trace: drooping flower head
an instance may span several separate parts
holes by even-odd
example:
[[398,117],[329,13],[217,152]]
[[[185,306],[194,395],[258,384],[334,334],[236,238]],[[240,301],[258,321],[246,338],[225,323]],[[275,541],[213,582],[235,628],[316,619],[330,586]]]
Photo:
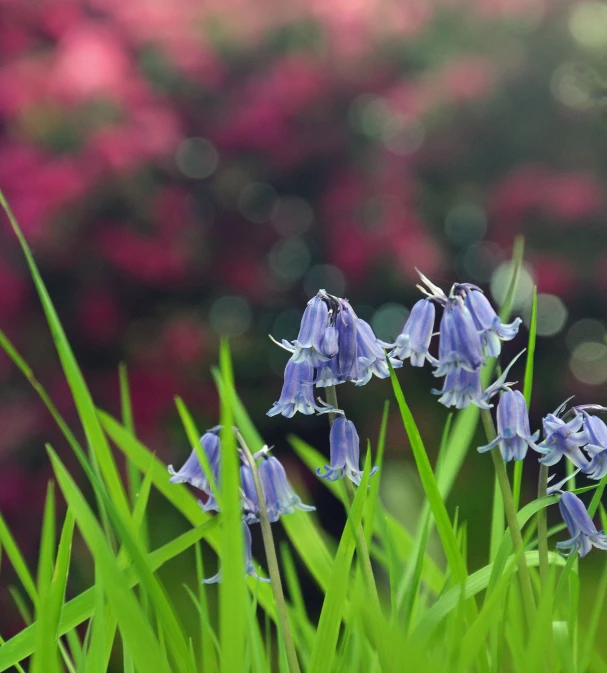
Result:
[[[244,521],[242,525],[244,538],[244,566],[245,576],[249,575],[262,582],[268,583],[272,580],[268,578],[263,578],[258,575],[255,569],[252,559],[252,542],[251,533],[248,525]],[[221,582],[222,576],[221,568],[213,577],[203,579],[203,584],[209,584]]]
[[[590,462],[583,468],[583,472],[591,479],[596,480],[602,479],[607,473],[607,427],[603,421],[598,417],[590,414],[586,411],[582,410],[585,431],[586,431],[588,442],[584,447],[585,452],[590,456]],[[602,407],[598,410],[604,410]]]
[[358,341],[357,336],[358,332],[357,321],[357,317],[348,301],[344,299],[339,299],[339,311],[336,317],[336,325],[338,336],[339,349],[336,357],[337,361],[337,370],[339,378],[343,381],[356,381],[360,379],[358,356]]
[[[376,337],[370,325],[365,321],[359,318],[357,321],[357,341],[359,368],[359,378],[356,382],[357,386],[365,385],[371,378],[374,375],[381,379],[388,378],[390,374],[386,358],[386,349],[392,348],[395,344],[390,344],[382,341]],[[394,368],[402,367],[402,362],[390,356],[390,362]]]
[[[168,470],[171,475],[170,483],[188,483],[201,490],[211,496],[211,488],[208,480],[205,475],[195,450],[193,450],[184,464],[178,472],[175,471],[172,465],[168,465]],[[206,455],[216,484],[219,478],[219,469],[221,449],[219,435],[222,426],[215,426],[206,432],[200,439],[200,444]]]
[[403,361],[409,357],[412,366],[422,367],[426,359],[435,365],[436,361],[429,353],[429,348],[433,332],[435,319],[435,304],[431,299],[426,298],[419,301],[413,306],[400,335],[396,338],[396,347],[389,355]]
[[588,443],[588,435],[584,427],[584,420],[582,414],[573,409],[573,419],[567,422],[559,416],[564,408],[562,404],[554,413],[549,414],[543,419],[544,439],[538,446],[546,455],[540,459],[541,463],[550,466],[555,464],[565,455],[575,466],[584,470],[588,465],[588,460],[580,448]]
[[[330,433],[330,465],[325,465],[325,473],[321,475],[321,468],[316,468],[317,475],[330,481],[335,481],[345,476],[349,478],[354,484],[359,485],[363,474],[359,467],[359,437],[353,422],[342,416],[338,416],[333,423]],[[377,471],[379,467],[374,467],[371,472],[370,477]]]
[[570,550],[568,555],[574,553],[579,550],[579,556],[583,557],[590,552],[593,546],[599,549],[607,550],[607,537],[602,531],[598,531],[583,503],[574,493],[568,491],[563,493],[559,505],[562,516],[571,536],[569,540],[557,543],[557,548],[561,550]]
[[308,511],[315,511],[316,507],[305,505],[294,491],[288,480],[285,470],[279,460],[272,456],[269,456],[258,465],[258,470],[270,522],[274,522],[284,515],[293,513],[297,510]]
[[472,403],[481,408],[488,409],[492,406],[485,397],[482,386],[480,370],[470,372],[461,368],[457,368],[446,374],[442,390],[432,389],[431,394],[440,395],[439,400],[444,406],[460,409],[466,408]]
[[483,350],[485,357],[498,357],[501,351],[501,341],[510,341],[517,335],[522,319],[518,318],[507,324],[503,323],[483,292],[478,287],[468,284],[459,284],[455,286],[454,292],[464,297],[465,304],[471,315],[480,337]]
[[438,377],[451,373],[459,369],[463,369],[470,372],[478,371],[484,362],[481,340],[471,315],[460,296],[450,297],[445,306],[439,329],[439,358],[434,375]]
[[332,409],[327,405],[321,406],[315,401],[313,388],[314,370],[312,366],[305,361],[296,362],[292,359],[287,362],[284,375],[284,382],[280,398],[267,413],[268,417],[280,414],[290,419],[297,411],[305,415],[310,415],[316,413],[323,413]]
[[524,397],[520,391],[506,389],[500,397],[497,409],[497,426],[498,430],[497,437],[487,445],[477,448],[480,453],[488,451],[499,445],[500,450],[504,461],[523,460],[529,447],[537,451],[542,452],[536,444],[540,431],[531,434],[526,402]]

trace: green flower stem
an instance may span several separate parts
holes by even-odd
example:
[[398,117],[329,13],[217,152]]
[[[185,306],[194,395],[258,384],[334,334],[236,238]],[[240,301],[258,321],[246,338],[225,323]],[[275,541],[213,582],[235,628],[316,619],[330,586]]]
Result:
[[283,637],[290,673],[301,673],[293,638],[289,623],[285,598],[282,585],[277,556],[263,491],[259,477],[255,460],[251,452],[240,433],[235,433],[251,469],[259,505],[259,510],[258,514],[265,551],[269,575],[278,612],[279,621]]
[[[506,518],[512,539],[515,552],[518,556],[519,574],[523,602],[529,628],[533,626],[536,609],[531,580],[526,560],[521,532],[517,517],[517,512],[505,464],[498,446],[490,452],[492,457],[496,474],[502,497]],[[491,415],[488,409],[481,409],[481,416],[489,443],[495,439],[496,434]]]
[[[539,561],[540,577],[543,585],[547,581],[549,572],[548,551],[547,520],[547,512],[546,508],[542,508],[538,513],[537,525],[538,531],[538,545]],[[548,475],[549,469],[546,465],[540,464],[539,478],[538,483],[538,499],[547,496],[547,491]]]
[[[367,542],[362,525],[359,525],[355,532],[357,549],[359,554],[363,574],[370,596],[375,603],[378,610],[380,610],[380,602],[370,558]],[[339,409],[338,404],[335,385],[326,387],[326,394],[327,402],[336,409]],[[355,495],[354,486],[348,478],[344,478],[343,481],[348,501],[348,505],[351,506]],[[329,422],[332,427],[336,414],[329,413]]]

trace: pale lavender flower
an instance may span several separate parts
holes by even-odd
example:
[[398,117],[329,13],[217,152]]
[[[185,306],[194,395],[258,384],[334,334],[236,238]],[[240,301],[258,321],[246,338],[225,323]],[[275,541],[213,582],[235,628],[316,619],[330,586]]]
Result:
[[583,472],[591,479],[596,480],[602,479],[607,473],[607,427],[601,419],[584,411],[583,410],[584,425],[588,438],[588,442],[583,449],[590,455],[590,462],[583,468]]
[[337,359],[334,357],[317,369],[317,374],[314,383],[317,387],[327,387],[341,384],[345,382],[345,381],[341,379],[338,372]]
[[543,420],[544,435],[546,439],[538,445],[540,450],[546,452],[545,456],[538,461],[546,465],[552,466],[565,456],[577,467],[583,470],[588,466],[588,460],[580,450],[588,441],[588,435],[584,427],[583,416],[575,412],[574,416],[568,423],[555,414],[548,414]]
[[442,390],[432,389],[431,394],[440,395],[439,402],[448,407],[454,407],[458,409],[462,409],[467,407],[472,403],[481,408],[488,409],[492,407],[483,391],[480,373],[480,370],[474,371],[470,371],[460,368],[456,368],[446,374]]
[[337,370],[339,378],[344,381],[356,381],[360,378],[358,356],[358,343],[357,336],[358,332],[357,321],[357,316],[347,300],[343,299],[339,299],[339,311],[336,317],[336,326],[338,334],[339,349],[336,356],[337,362]]
[[599,454],[607,450],[607,426],[599,417],[582,412],[585,430],[586,430],[588,442],[584,448],[587,453],[592,456]]
[[498,357],[501,351],[501,341],[509,341],[517,335],[522,320],[518,317],[510,323],[504,324],[499,317],[482,291],[475,286],[466,284],[456,285],[455,292],[460,292],[465,298],[465,304],[468,309],[479,332],[485,357]]
[[450,298],[445,305],[439,329],[439,358],[434,375],[438,377],[454,372],[460,368],[470,372],[477,372],[484,363],[481,340],[471,315],[460,296]]
[[426,359],[436,365],[436,360],[429,353],[429,347],[433,333],[435,318],[435,303],[430,299],[426,298],[418,301],[414,304],[402,330],[396,341],[396,346],[389,356],[404,360],[410,357],[411,365],[417,367],[422,367]]
[[558,506],[571,536],[569,540],[557,543],[557,548],[561,550],[570,550],[568,555],[572,554],[579,550],[579,556],[583,557],[590,552],[593,546],[599,549],[607,550],[607,537],[602,531],[598,531],[582,501],[573,492],[565,491],[562,496]]
[[329,405],[321,406],[315,401],[313,386],[314,370],[312,366],[306,362],[295,362],[291,359],[287,362],[284,375],[284,382],[280,398],[267,413],[268,417],[280,414],[290,419],[297,411],[305,415],[310,415],[316,413],[323,413],[332,409]]
[[[245,575],[249,575],[262,582],[270,583],[270,578],[262,578],[257,574],[252,561],[252,540],[250,531],[248,525],[243,522],[244,546],[244,561]],[[209,578],[203,579],[203,583],[208,584],[219,582],[221,582],[222,576],[221,568],[215,575]]]
[[539,431],[531,435],[527,406],[524,396],[518,391],[507,390],[501,395],[497,409],[497,437],[487,445],[477,448],[480,453],[488,451],[499,445],[500,450],[504,461],[523,460],[529,447],[541,452],[536,443],[539,436]]
[[297,363],[304,362],[314,367],[319,367],[330,358],[337,354],[337,336],[334,321],[336,305],[335,300],[322,289],[308,303],[303,314],[298,335],[295,341],[291,342],[283,339],[280,345],[292,354],[292,360]]
[[[342,416],[338,416],[331,427],[330,436],[330,465],[325,465],[325,473],[321,475],[321,468],[316,468],[317,475],[330,481],[335,481],[345,476],[349,478],[354,484],[359,485],[363,473],[359,468],[359,437],[353,422]],[[379,467],[374,467],[371,472],[370,477],[377,471]]]
[[[381,379],[388,378],[390,374],[386,359],[386,354],[385,349],[393,348],[394,344],[387,343],[377,338],[370,325],[365,321],[361,319],[357,319],[357,343],[359,370],[360,377],[356,382],[357,386],[365,385],[371,378],[374,375]],[[390,361],[394,369],[402,366],[402,361],[390,357]]]
[[[205,475],[195,450],[193,450],[187,460],[177,473],[171,464],[167,467],[171,476],[170,483],[188,483],[210,495],[211,491],[210,485]],[[220,448],[219,432],[222,427],[216,426],[205,433],[200,439],[200,444],[206,455],[216,484],[219,478]]]
[[294,491],[288,480],[283,466],[276,457],[270,456],[258,465],[258,471],[270,522],[274,522],[284,515],[293,513],[297,510],[308,511],[315,511],[316,507],[305,505]]
[[259,509],[259,502],[254,482],[252,471],[248,464],[244,463],[240,468],[241,494],[241,502],[246,523],[253,523],[258,521],[257,516]]

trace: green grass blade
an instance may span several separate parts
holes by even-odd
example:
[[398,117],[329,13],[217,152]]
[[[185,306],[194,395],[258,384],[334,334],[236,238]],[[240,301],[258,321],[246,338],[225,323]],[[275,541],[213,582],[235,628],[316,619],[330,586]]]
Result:
[[104,536],[103,532],[84,498],[69,474],[57,456],[51,452],[51,459],[57,480],[69,506],[73,513],[81,533],[95,560],[97,570],[106,595],[112,605],[117,616],[120,630],[137,666],[143,670],[152,670],[161,673],[171,673],[169,666],[162,654],[159,644],[137,601]]
[[217,658],[220,652],[219,641],[210,620],[206,586],[203,581],[204,577],[204,568],[201,549],[201,544],[195,545],[196,573],[197,583],[199,590],[200,623],[201,649],[201,655],[202,669],[206,671],[209,670],[214,671],[218,668]]
[[596,590],[593,595],[593,602],[589,621],[585,629],[585,635],[580,650],[580,658],[579,673],[585,673],[589,668],[592,656],[592,652],[595,646],[600,620],[603,612],[603,608],[607,591],[607,564],[604,564]]
[[332,664],[336,649],[338,636],[350,580],[350,569],[356,545],[355,532],[361,523],[369,479],[370,462],[368,459],[364,473],[349,514],[348,520],[342,535],[333,566],[331,580],[324,599],[308,673],[322,673],[332,669]]
[[[432,633],[446,616],[457,607],[461,599],[462,587],[458,585],[447,591],[424,615],[412,631],[410,639],[418,643],[426,643]],[[469,576],[465,585],[465,597],[470,598],[487,588],[493,571],[493,564],[489,564]],[[528,567],[536,567],[539,563],[538,551],[529,551],[525,553]],[[550,563],[565,567],[565,559],[559,554],[552,552],[548,555]],[[515,557],[509,556],[506,565],[506,570],[511,573],[517,572]]]
[[[98,581],[94,585],[95,595],[95,607],[91,622],[90,636],[86,653],[84,669],[85,673],[104,673],[105,654],[107,649],[106,640],[106,632],[107,628],[106,617],[106,605],[102,582]],[[128,649],[125,643],[124,645],[125,650]]]
[[[504,507],[501,490],[496,476],[494,480],[492,507],[491,529],[489,553],[489,558],[492,562],[497,554],[505,529],[505,522]],[[518,463],[523,461],[516,461],[515,468]]]
[[[411,556],[397,592],[397,610],[402,604],[403,624],[404,632],[408,633],[412,618],[415,602],[419,594],[420,583],[424,577],[424,567],[427,563],[426,556],[426,548],[431,529],[431,508],[425,508],[422,514]],[[437,472],[445,462],[453,416],[451,412],[447,417],[441,439],[437,461]]]
[[34,580],[22,554],[4,519],[0,516],[0,544],[4,550],[16,573],[18,578],[35,607],[37,603],[38,597],[36,586]]
[[89,447],[97,462],[113,501],[125,517],[129,510],[125,491],[108,443],[99,423],[92,399],[60,321],[29,247],[9,206],[2,192],[0,190],[0,204],[4,210],[19,241],[46,316],[52,336],[86,436]]
[[233,427],[233,381],[231,360],[228,345],[224,340],[220,347],[220,365],[222,378],[226,385],[220,393],[221,410],[220,421],[222,428],[220,435],[222,450],[222,461],[220,478],[223,509],[221,514],[222,524],[222,543],[221,548],[222,580],[219,589],[221,664],[221,673],[231,673],[244,670],[244,658],[246,638],[246,615],[248,596],[245,586],[243,563],[244,554],[243,543],[242,515],[240,509],[240,496],[239,461]]
[[[370,492],[367,498],[363,517],[365,534],[368,543],[370,542],[376,521],[376,514],[378,507],[380,481],[379,477],[371,480],[370,488]],[[389,411],[389,402],[387,399],[384,404],[377,445],[377,453],[375,463],[379,468],[381,473],[385,448],[385,443],[387,426]]]
[[[407,529],[403,527],[397,519],[383,508],[379,500],[377,516],[384,517],[388,531],[388,535],[401,561],[408,561],[413,553],[416,542]],[[289,443],[302,461],[313,471],[318,467],[324,464],[326,460],[322,454],[298,437],[291,435],[287,438]],[[438,593],[443,584],[443,575],[433,559],[426,553],[423,558],[423,565],[422,576],[425,583],[431,588],[434,593]],[[323,580],[319,582],[320,586],[325,587],[328,580],[332,560],[329,551],[319,559],[319,564],[322,568],[318,573]],[[315,535],[306,537],[305,543],[298,539],[299,544],[303,549],[301,556],[305,561],[307,557],[319,551],[315,546],[310,549],[309,545],[314,543]],[[341,499],[339,483],[321,480],[322,485],[330,491],[336,498]],[[297,533],[297,525],[293,525],[294,535],[291,541],[295,543],[295,537]]]
[[[529,336],[526,357],[525,375],[523,392],[527,405],[530,410],[533,384],[534,360],[536,343],[537,327],[537,287],[534,288],[529,331]],[[523,470],[523,461],[515,461],[514,467],[513,484],[513,496],[517,509],[519,505]]]
[[388,359],[387,361],[390,367],[390,374],[396,399],[400,410],[403,422],[411,447],[421,481],[431,509],[435,519],[437,528],[449,566],[457,582],[465,581],[467,574],[465,563],[460,554],[457,542],[445,504],[441,496],[440,491],[420,434],[414,419],[404,397],[402,389]]
[[[119,386],[121,415],[124,426],[134,435],[135,429],[128,375],[126,364],[120,362],[119,369]],[[141,482],[141,475],[138,469],[132,462],[127,460],[127,473],[128,477],[129,493],[132,505],[134,506]]]
[[59,671],[59,662],[57,654],[56,623],[54,624],[52,616],[53,610],[50,593],[56,550],[56,525],[54,491],[52,481],[48,488],[43,517],[38,570],[38,606],[36,612],[38,627],[36,635],[36,648],[32,660],[31,669],[32,673],[55,673]]

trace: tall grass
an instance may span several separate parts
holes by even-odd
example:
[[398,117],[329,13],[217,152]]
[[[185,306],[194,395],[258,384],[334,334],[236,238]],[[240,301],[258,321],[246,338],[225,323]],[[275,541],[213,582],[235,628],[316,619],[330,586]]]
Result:
[[[233,433],[222,432],[224,459],[220,496],[222,513],[214,517],[202,511],[187,486],[169,484],[166,466],[135,436],[126,370],[120,372],[122,418],[117,419],[96,407],[33,257],[3,195],[0,200],[23,250],[82,426],[72,432],[16,347],[0,331],[0,345],[40,396],[81,465],[86,481],[76,480],[51,446],[45,447],[55,478],[48,488],[42,523],[38,566],[33,574],[5,522],[0,516],[0,547],[18,582],[11,594],[29,626],[0,645],[0,669],[46,673],[98,673],[120,669],[127,673],[266,672],[385,671],[461,672],[607,671],[600,630],[601,614],[607,588],[607,569],[603,571],[589,606],[579,602],[579,575],[584,565],[549,550],[562,526],[546,530],[545,508],[559,500],[540,487],[540,498],[519,508],[522,466],[515,469],[513,496],[496,487],[491,527],[487,532],[489,563],[470,573],[467,556],[467,525],[457,515],[450,494],[472,444],[480,416],[475,406],[448,417],[435,466],[431,461],[396,374],[391,372],[394,412],[386,403],[377,442],[367,454],[362,482],[351,502],[340,482],[320,482],[345,506],[347,518],[340,540],[331,540],[314,515],[299,511],[280,519],[288,540],[279,550],[280,572],[288,595],[283,604],[275,587],[243,577],[243,547],[238,488],[238,460]],[[427,501],[411,531],[386,509],[380,495],[381,471],[370,480],[371,454],[381,467],[388,413],[399,413],[403,426],[402,443],[410,445]],[[229,349],[224,343],[215,375],[224,429],[237,425],[251,453],[265,445],[237,394]],[[194,627],[183,622],[176,596],[167,590],[158,570],[184,553],[193,564],[190,574],[198,580],[186,590],[199,618]],[[153,493],[185,519],[188,530],[154,549],[150,549],[149,499]],[[68,601],[65,590],[73,567],[72,542],[76,533],[84,542],[95,567],[94,585]],[[310,469],[323,464],[325,458],[298,437],[289,437],[292,448]],[[312,580],[324,597],[319,619],[311,618],[303,586]],[[214,565],[214,554],[220,559],[224,579],[217,590],[201,583],[205,569]],[[531,398],[536,321],[532,319],[526,369],[525,396]],[[180,399],[177,406],[190,444],[196,448],[198,433],[189,411]],[[606,483],[603,479],[593,496],[591,511],[606,516],[599,501]],[[435,528],[443,554],[439,558],[429,552],[428,542]],[[508,496],[513,500],[508,526],[504,525]],[[68,506],[64,517],[58,517],[58,497]],[[549,543],[537,546],[535,531]],[[363,565],[368,553],[373,566]],[[211,470],[200,455],[207,475]]]

